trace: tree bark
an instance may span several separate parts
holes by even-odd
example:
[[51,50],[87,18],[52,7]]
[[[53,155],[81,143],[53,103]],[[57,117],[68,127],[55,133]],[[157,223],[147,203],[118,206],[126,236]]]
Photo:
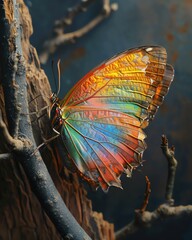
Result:
[[[31,240],[36,239],[47,240],[52,239],[56,240],[61,238],[55,227],[43,210],[36,196],[31,189],[26,173],[19,162],[8,155],[7,157],[0,159],[1,166],[0,171],[0,239],[6,240],[9,239],[26,239]],[[73,173],[66,169],[63,163],[64,159],[61,156],[55,144],[56,140],[40,150],[42,157],[47,167],[56,187],[61,195],[68,208],[80,224],[92,239],[114,239],[114,225],[104,221],[101,213],[92,212],[92,206],[91,201],[87,198],[85,189],[79,182],[77,174]],[[34,137],[37,145],[41,144],[44,139],[48,139],[52,134],[50,123],[46,109],[42,111],[43,107],[50,105],[49,98],[51,94],[51,89],[47,78],[40,66],[38,56],[34,47],[30,44],[29,39],[33,31],[32,27],[31,18],[28,10],[22,0],[17,0],[20,5],[19,11],[20,13],[20,20],[23,31],[22,40],[22,46],[26,67],[27,85],[28,91],[29,111],[38,113],[30,116],[32,124]],[[4,120],[7,124],[3,89],[1,84],[2,80],[2,69],[0,69],[0,108],[2,112]],[[0,153],[8,153],[2,136],[0,136]],[[10,8],[9,1],[5,0],[6,12],[12,14],[13,9]],[[37,118],[44,113],[38,120]]]

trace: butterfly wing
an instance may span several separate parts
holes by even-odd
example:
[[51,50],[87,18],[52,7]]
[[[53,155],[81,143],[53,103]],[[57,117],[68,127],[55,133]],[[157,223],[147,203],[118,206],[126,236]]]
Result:
[[63,124],[62,131],[62,137],[68,152],[71,157],[73,162],[82,176],[95,185],[100,185],[103,190],[107,190],[109,186],[114,186],[121,187],[121,182],[119,178],[122,172],[130,176],[133,169],[141,164],[143,152],[147,146],[144,141],[145,135],[142,129],[146,127],[155,114],[158,108],[161,104],[166,94],[173,79],[174,72],[172,67],[166,63],[167,59],[166,50],[162,47],[142,47],[135,49],[131,49],[112,58],[90,72],[75,85],[69,93],[60,103],[62,111]]

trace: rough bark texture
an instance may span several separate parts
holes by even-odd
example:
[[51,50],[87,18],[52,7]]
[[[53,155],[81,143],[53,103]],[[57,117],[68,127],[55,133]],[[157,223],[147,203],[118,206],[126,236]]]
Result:
[[[43,211],[37,199],[31,190],[28,180],[20,164],[14,159],[0,160],[1,167],[0,170],[0,239],[6,240],[9,239],[42,239],[56,239],[61,239],[55,228],[47,216]],[[87,199],[85,190],[78,180],[78,176],[68,171],[64,166],[61,158],[53,144],[42,149],[42,155],[56,186],[68,207],[80,224],[86,231],[92,239],[107,239],[114,240],[114,225],[104,221],[101,213],[92,212],[92,206],[91,201]],[[30,45],[29,38],[32,33],[32,25],[30,16],[28,10],[22,0],[19,0],[20,8],[21,23],[23,30],[23,35],[22,42],[24,57],[26,62],[26,66],[28,85],[28,101],[34,100],[30,104],[30,112],[37,112],[38,117],[43,113],[46,114],[37,121],[35,115],[30,115],[33,122],[33,131],[38,146],[43,140],[43,138],[47,139],[51,137],[52,132],[47,114],[47,110],[41,111],[41,109],[49,104],[49,98],[51,94],[50,86],[47,78],[40,66],[39,60],[35,49]],[[0,108],[3,114],[4,120],[6,120],[4,105],[2,86],[0,84]],[[3,140],[0,135],[0,153],[7,153],[3,145]],[[12,11],[8,0],[7,3],[7,12]],[[39,94],[40,96],[35,99]],[[0,75],[1,80],[1,72]]]

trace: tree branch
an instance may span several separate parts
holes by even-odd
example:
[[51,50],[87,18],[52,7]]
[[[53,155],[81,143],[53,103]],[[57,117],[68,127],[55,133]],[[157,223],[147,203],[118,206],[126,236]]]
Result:
[[174,185],[175,174],[177,165],[177,161],[174,156],[175,148],[173,147],[169,148],[168,145],[168,140],[164,134],[162,137],[162,142],[161,147],[162,151],[166,158],[168,162],[168,175],[166,187],[166,192],[165,196],[167,203],[165,204],[160,205],[158,208],[151,212],[147,211],[145,211],[146,207],[146,203],[148,199],[147,196],[148,196],[147,192],[150,193],[150,187],[149,183],[147,186],[147,181],[146,179],[146,184],[145,199],[147,198],[144,202],[143,206],[140,210],[136,210],[134,220],[124,227],[118,231],[116,233],[116,240],[124,240],[128,238],[128,235],[133,234],[143,228],[148,227],[152,227],[152,224],[159,220],[166,218],[175,218],[179,216],[191,216],[192,214],[192,205],[184,206],[172,206],[174,202],[172,198],[172,196]]
[[47,60],[50,54],[53,54],[60,45],[65,44],[70,42],[74,42],[77,38],[79,38],[83,36],[90,31],[111,14],[112,11],[116,11],[118,9],[118,5],[116,3],[110,4],[110,0],[103,0],[103,6],[101,11],[99,15],[97,16],[83,27],[73,32],[67,33],[64,32],[66,26],[72,24],[74,19],[79,13],[83,11],[85,12],[90,4],[96,0],[82,0],[80,4],[71,9],[68,10],[69,12],[67,16],[63,19],[59,20],[57,20],[53,31],[55,34],[55,36],[49,40],[47,40],[44,44],[42,53],[40,55],[40,59],[41,63],[46,63]]
[[[80,226],[67,208],[58,192],[38,151],[34,153],[36,147],[33,135],[28,112],[27,93],[26,70],[22,52],[21,37],[22,30],[20,25],[19,16],[19,7],[15,0],[11,1],[5,0],[0,0],[0,11],[1,15],[0,30],[0,49],[2,81],[5,99],[5,105],[8,109],[6,113],[9,127],[9,132],[2,119],[0,128],[4,138],[7,142],[9,146],[15,146],[10,148],[10,151],[13,155],[22,165],[34,191],[42,206],[45,211],[63,238],[68,239],[91,239]],[[17,142],[21,143],[20,147],[17,146]],[[20,112],[27,113],[21,115]]]
[[124,240],[128,239],[128,235],[136,233],[138,231],[143,228],[147,228],[152,227],[152,223],[153,224],[159,220],[161,220],[167,218],[175,218],[185,216],[192,216],[192,205],[182,206],[175,206],[177,207],[170,206],[166,204],[161,204],[157,209],[152,212],[146,211],[142,213],[136,212],[135,217],[135,219],[126,226],[120,230],[116,232],[116,240]]
[[172,198],[174,186],[175,176],[177,165],[177,161],[174,156],[175,151],[175,147],[173,145],[170,149],[168,146],[168,140],[165,135],[162,135],[162,142],[161,147],[162,151],[166,158],[168,163],[168,175],[167,179],[166,190],[165,197],[167,201],[170,205],[173,205],[174,203],[174,199]]

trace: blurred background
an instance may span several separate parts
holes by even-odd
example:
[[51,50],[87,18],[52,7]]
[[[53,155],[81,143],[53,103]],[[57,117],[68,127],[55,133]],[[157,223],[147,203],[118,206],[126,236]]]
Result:
[[[175,205],[183,205],[192,204],[192,83],[192,0],[147,0],[143,1],[135,0],[125,0],[110,1],[118,3],[118,10],[87,34],[72,44],[61,45],[54,54],[50,56],[46,64],[42,65],[50,81],[53,91],[55,91],[51,67],[51,61],[61,59],[61,89],[59,97],[62,98],[76,82],[90,70],[105,60],[120,52],[130,48],[142,45],[162,45],[167,49],[168,55],[168,62],[174,66],[175,70],[175,78],[168,95],[167,95],[164,103],[159,110],[154,120],[146,130],[148,136],[146,140],[148,147],[144,154],[144,160],[146,160],[142,168],[134,172],[133,177],[129,179],[123,176],[122,178],[124,190],[111,188],[107,194],[103,193],[100,189],[94,193],[86,184],[89,196],[92,200],[94,210],[101,211],[104,215],[105,219],[115,224],[115,229],[118,230],[130,221],[134,215],[134,210],[141,206],[145,189],[145,180],[144,176],[147,175],[151,181],[152,189],[148,210],[153,210],[160,204],[164,202],[164,198],[167,174],[167,163],[160,149],[161,139],[161,134],[166,134],[170,144],[176,146],[176,156],[178,163],[174,192]],[[77,0],[40,0],[26,1],[25,0],[32,17],[34,32],[31,38],[32,45],[37,48],[38,53],[41,53],[45,41],[52,36],[52,28],[55,20],[62,18],[66,15],[67,9],[80,2]],[[170,222],[166,221],[150,230],[145,230],[132,238],[128,239],[140,239],[142,233],[142,239],[167,239],[192,239],[192,220]],[[82,26],[98,14],[102,5],[102,0],[95,0],[86,13],[79,14],[72,26],[66,29],[66,31],[73,31]]]

